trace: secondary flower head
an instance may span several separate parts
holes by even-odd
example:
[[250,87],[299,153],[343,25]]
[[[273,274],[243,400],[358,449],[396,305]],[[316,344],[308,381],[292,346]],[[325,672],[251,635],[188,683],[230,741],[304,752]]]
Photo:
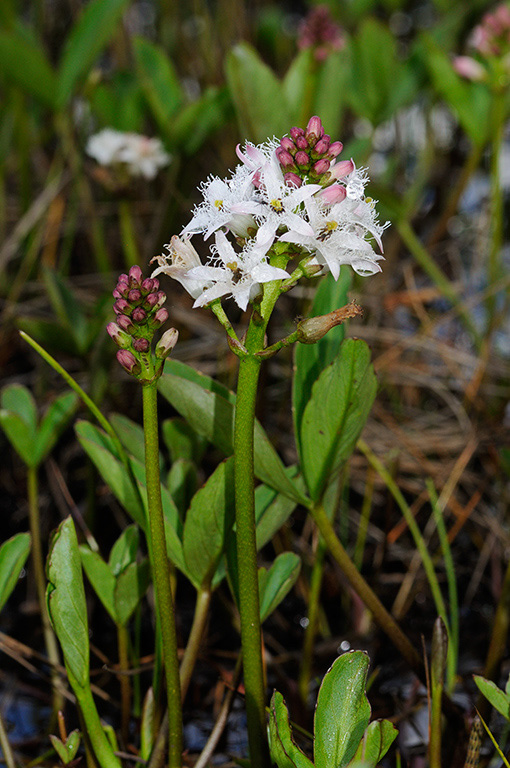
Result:
[[96,160],[100,165],[110,167],[120,166],[126,170],[130,176],[137,177],[141,176],[148,180],[154,179],[160,169],[166,166],[170,161],[171,157],[164,149],[161,141],[157,138],[151,138],[134,133],[118,131],[107,127],[89,138],[86,147],[87,154]]
[[[474,28],[469,40],[469,45],[474,51],[476,58],[469,56],[459,56],[454,59],[453,64],[455,69],[461,76],[474,81],[490,80],[494,79],[497,86],[502,87],[501,75],[506,72],[506,78],[510,77],[510,3],[503,3],[484,15],[479,25]],[[508,84],[507,80],[504,84]]]
[[298,48],[303,49],[312,48],[314,57],[318,61],[324,61],[332,51],[341,50],[345,45],[345,37],[339,25],[333,19],[328,5],[318,5],[311,9],[299,26],[298,33]]
[[[364,169],[357,169],[352,159],[340,159],[343,144],[326,134],[320,118],[315,116],[310,119],[305,129],[294,127],[281,140],[273,139],[259,145],[248,143],[236,149],[240,163],[229,178],[210,177],[200,188],[203,200],[194,210],[192,218],[179,237],[173,237],[167,248],[169,253],[155,258],[158,264],[153,276],[165,273],[178,280],[194,298],[196,308],[231,296],[242,310],[262,296],[266,282],[286,281],[280,290],[286,290],[302,276],[330,271],[337,280],[341,265],[347,264],[362,276],[380,271],[381,254],[374,252],[373,243],[382,251],[381,235],[387,225],[378,222],[374,200],[364,197],[368,178]],[[189,240],[195,234],[202,234],[206,240],[214,233],[215,238],[204,264]],[[291,260],[298,265],[287,272]]]

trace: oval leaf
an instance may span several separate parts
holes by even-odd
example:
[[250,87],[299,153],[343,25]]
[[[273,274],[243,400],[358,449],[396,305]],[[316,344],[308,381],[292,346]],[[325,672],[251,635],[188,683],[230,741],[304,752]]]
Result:
[[115,609],[114,600],[115,579],[109,566],[98,553],[94,552],[87,546],[81,546],[79,547],[82,564],[88,579],[100,600],[113,621],[117,621]]
[[290,552],[286,552],[279,554],[268,570],[261,568],[259,572],[260,616],[262,622],[266,620],[282,601],[294,585],[299,575],[301,564],[301,560],[297,554]]
[[0,548],[0,612],[14,588],[21,572],[24,566],[30,550],[31,539],[29,533],[19,533],[4,542]]
[[270,706],[269,727],[269,741],[271,758],[278,768],[314,768],[313,764],[296,745],[293,740],[289,720],[288,711],[283,697],[279,692],[275,691],[272,697]]

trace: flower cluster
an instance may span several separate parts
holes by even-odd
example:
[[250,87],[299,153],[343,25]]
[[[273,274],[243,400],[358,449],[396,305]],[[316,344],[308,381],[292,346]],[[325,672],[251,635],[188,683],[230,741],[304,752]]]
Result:
[[300,50],[307,49],[312,49],[314,58],[318,61],[325,61],[331,52],[340,50],[345,47],[345,37],[340,27],[334,20],[331,15],[331,11],[327,5],[319,5],[312,8],[299,26],[298,33],[298,47]]
[[[163,306],[166,300],[164,292],[159,290],[159,281],[153,277],[144,279],[139,266],[132,266],[128,274],[120,274],[113,296],[116,300],[113,306],[117,322],[110,322],[107,327],[108,333],[120,348],[117,354],[118,361],[127,372],[135,376],[145,373],[152,373],[152,363],[150,352],[153,335],[168,319],[168,312]],[[156,359],[160,361],[164,360],[176,344],[178,335],[177,331],[173,327],[164,333],[155,348]]]
[[151,138],[134,133],[123,132],[107,128],[89,138],[86,147],[87,154],[96,160],[101,166],[116,167],[123,167],[131,177],[143,177],[148,180],[154,179],[160,169],[166,166],[170,161],[170,156],[164,149],[161,141],[157,138]]
[[490,64],[494,61],[500,61],[508,75],[510,71],[510,7],[509,3],[503,3],[493,11],[485,14],[480,24],[473,30],[470,40],[470,44],[480,59],[480,61],[470,56],[462,56],[456,57],[453,63],[456,70],[460,75],[474,81],[481,81],[490,77]]
[[[230,295],[243,310],[262,293],[262,284],[277,280],[285,281],[282,291],[292,286],[300,277],[330,272],[337,280],[341,265],[348,264],[361,276],[380,272],[379,260],[383,257],[372,249],[373,240],[382,252],[381,235],[386,226],[378,222],[374,202],[363,194],[368,179],[364,170],[356,168],[352,160],[338,160],[343,145],[326,134],[319,117],[311,117],[306,129],[294,128],[280,141],[275,139],[257,146],[248,143],[236,151],[241,162],[229,178],[210,177],[201,187],[203,200],[194,210],[192,218],[179,237],[173,237],[167,247],[169,253],[154,257],[159,266],[152,274],[165,273],[178,280],[195,300],[195,308]],[[191,236],[200,232],[206,240],[214,234],[215,240],[207,263],[203,265],[190,240]],[[287,270],[291,261],[298,264],[290,274]]]

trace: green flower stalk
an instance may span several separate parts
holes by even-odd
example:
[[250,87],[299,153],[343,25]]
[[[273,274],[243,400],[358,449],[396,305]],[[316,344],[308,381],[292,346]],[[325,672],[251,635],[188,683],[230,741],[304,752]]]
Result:
[[143,279],[141,268],[135,265],[129,271],[128,275],[122,274],[113,293],[115,299],[114,310],[117,315],[117,323],[110,323],[107,328],[109,334],[120,348],[117,354],[118,361],[127,372],[137,378],[143,386],[143,420],[145,444],[145,461],[147,496],[149,519],[149,552],[154,580],[157,614],[161,629],[167,693],[169,744],[169,768],[180,768],[182,759],[182,712],[174,602],[171,587],[171,576],[167,553],[160,481],[157,405],[157,380],[162,373],[164,361],[177,342],[178,332],[173,328],[166,331],[157,343],[153,355],[151,347],[154,334],[168,318],[168,311],[162,307],[167,298],[159,288],[159,281],[154,278]]

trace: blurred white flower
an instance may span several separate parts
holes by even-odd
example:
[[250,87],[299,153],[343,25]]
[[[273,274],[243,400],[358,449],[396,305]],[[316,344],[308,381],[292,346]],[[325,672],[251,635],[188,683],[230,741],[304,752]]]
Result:
[[107,127],[89,138],[86,147],[87,154],[96,160],[100,165],[107,166],[124,165],[130,174],[135,177],[141,176],[148,180],[154,179],[160,169],[166,166],[172,158],[164,149],[160,138],[150,138],[139,134],[119,131]]

